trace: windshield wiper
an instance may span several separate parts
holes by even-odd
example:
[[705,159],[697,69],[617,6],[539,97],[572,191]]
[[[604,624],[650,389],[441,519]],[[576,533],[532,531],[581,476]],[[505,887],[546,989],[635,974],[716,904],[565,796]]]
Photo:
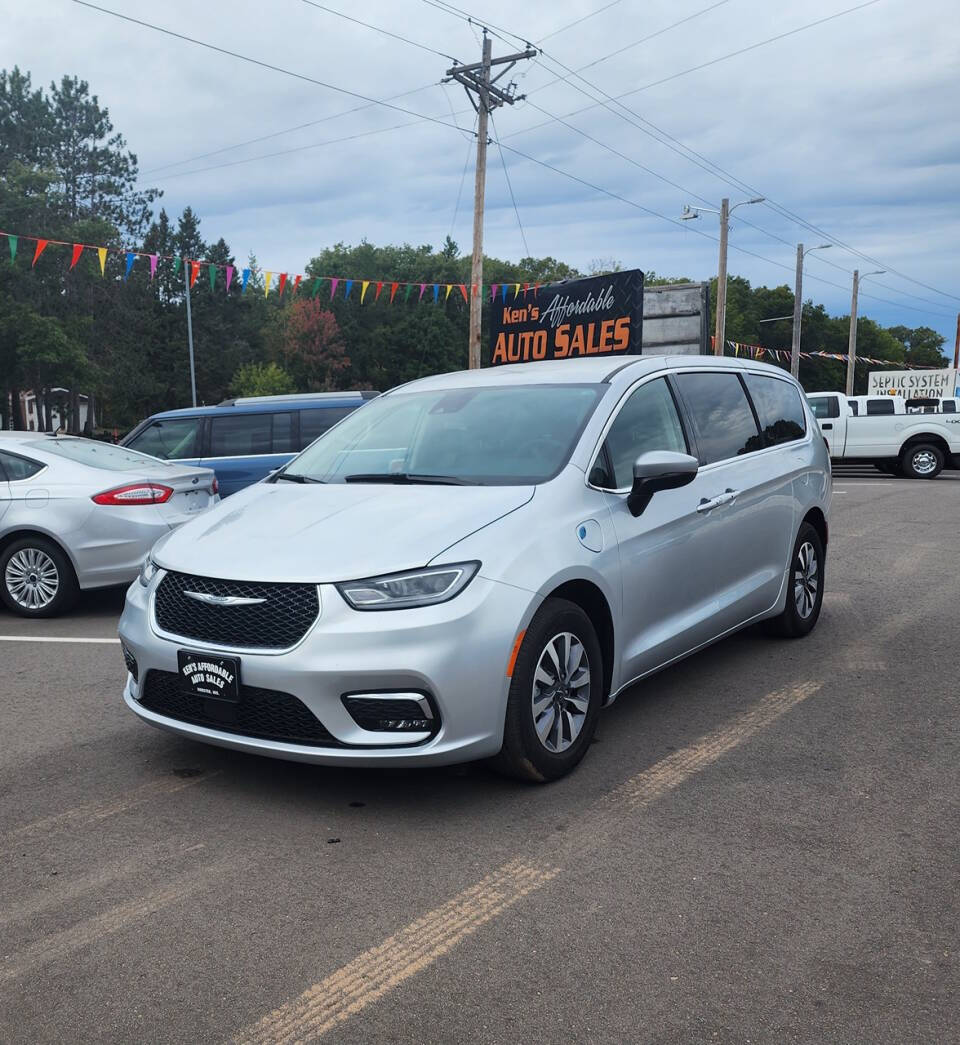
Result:
[[345,483],[373,483],[453,485],[461,486],[472,485],[477,485],[477,483],[454,476],[408,473],[358,473],[343,477]]
[[273,482],[278,482],[282,480],[304,484],[310,483],[311,484],[318,483],[322,484],[324,481],[307,476],[302,474],[281,472],[273,477]]

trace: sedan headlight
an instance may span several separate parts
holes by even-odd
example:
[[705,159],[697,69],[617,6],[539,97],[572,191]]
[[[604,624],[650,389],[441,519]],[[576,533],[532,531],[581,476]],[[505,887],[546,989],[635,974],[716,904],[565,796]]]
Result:
[[425,606],[448,601],[461,592],[475,575],[480,566],[478,561],[434,567],[337,584],[337,589],[351,607],[360,610],[387,610]]
[[145,558],[141,567],[138,579],[140,584],[144,587],[148,587],[156,574],[158,570],[158,566],[149,555]]

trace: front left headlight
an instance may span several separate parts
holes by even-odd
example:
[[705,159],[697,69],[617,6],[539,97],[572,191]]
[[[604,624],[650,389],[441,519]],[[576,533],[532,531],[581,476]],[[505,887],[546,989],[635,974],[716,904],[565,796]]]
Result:
[[336,584],[337,589],[350,606],[358,610],[386,610],[427,606],[447,601],[459,594],[476,574],[480,566],[479,561],[433,567]]
[[140,584],[144,587],[148,587],[158,571],[158,567],[149,554],[145,559],[141,567],[138,579]]

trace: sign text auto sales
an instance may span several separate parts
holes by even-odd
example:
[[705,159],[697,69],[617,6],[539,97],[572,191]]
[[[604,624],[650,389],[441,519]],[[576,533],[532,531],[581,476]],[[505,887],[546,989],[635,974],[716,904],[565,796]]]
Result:
[[643,275],[639,269],[608,275],[545,285],[516,297],[498,298],[491,306],[491,365],[592,355],[640,354],[642,339]]

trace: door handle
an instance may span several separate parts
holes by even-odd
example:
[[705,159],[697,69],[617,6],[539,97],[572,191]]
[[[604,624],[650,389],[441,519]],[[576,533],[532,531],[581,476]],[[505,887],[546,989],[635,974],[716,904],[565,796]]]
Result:
[[832,430],[833,426],[832,423],[823,423],[825,424],[821,424],[821,429],[824,430]]
[[726,491],[710,499],[705,498],[700,501],[696,509],[698,513],[705,513],[722,506],[733,503],[739,495],[740,492],[728,488]]

